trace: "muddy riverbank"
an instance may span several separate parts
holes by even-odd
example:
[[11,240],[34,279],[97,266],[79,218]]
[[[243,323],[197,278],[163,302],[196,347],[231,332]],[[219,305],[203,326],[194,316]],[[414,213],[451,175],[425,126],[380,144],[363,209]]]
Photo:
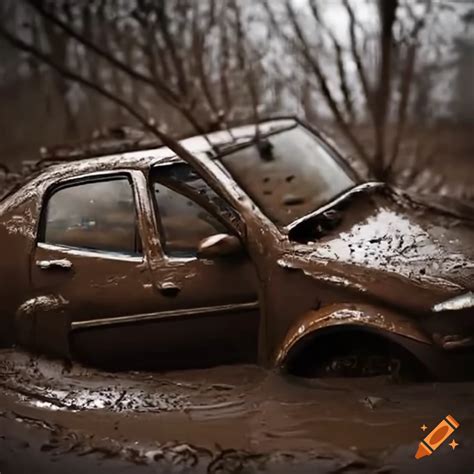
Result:
[[[288,377],[253,366],[218,367],[213,369],[159,373],[144,372],[108,373],[76,365],[67,367],[60,363],[9,350],[0,352],[0,473],[5,474],[21,472],[213,472],[245,473],[262,472],[472,472],[474,468],[474,383],[398,385],[384,378],[313,381]],[[449,413],[459,420],[460,426],[453,436],[459,446],[454,450],[446,442],[430,457],[418,461],[413,457],[418,443],[424,436],[421,425],[432,429]]]

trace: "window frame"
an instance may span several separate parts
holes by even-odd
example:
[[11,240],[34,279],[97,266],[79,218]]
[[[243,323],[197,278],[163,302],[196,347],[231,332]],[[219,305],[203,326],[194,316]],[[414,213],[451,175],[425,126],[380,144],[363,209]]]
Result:
[[[183,262],[192,261],[199,259],[198,255],[188,256],[181,256],[170,255],[166,250],[166,237],[164,232],[160,210],[153,187],[154,183],[156,182],[181,195],[189,199],[200,206],[224,226],[230,235],[234,235],[240,239],[239,235],[225,219],[216,210],[212,205],[210,201],[204,198],[197,192],[192,192],[192,188],[178,183],[170,179],[160,177],[159,172],[159,168],[168,167],[184,163],[176,162],[177,163],[157,164],[151,167],[148,177],[148,186],[154,212],[154,218],[156,230],[159,240],[162,257],[169,261]],[[191,165],[185,163],[190,169],[195,170]],[[198,175],[202,180],[202,177]]]
[[[114,171],[92,172],[81,175],[63,179],[50,185],[44,193],[41,202],[41,207],[35,240],[35,247],[45,248],[51,250],[55,249],[73,254],[92,257],[97,256],[105,257],[113,259],[124,259],[142,262],[145,257],[145,251],[140,224],[140,210],[138,204],[137,191],[131,170],[112,170]],[[132,193],[134,209],[135,231],[135,253],[112,251],[114,250],[95,249],[56,243],[49,243],[45,241],[45,233],[47,222],[47,212],[50,199],[58,192],[64,189],[90,183],[101,182],[108,182],[121,179],[126,179],[130,187]],[[140,243],[141,250],[139,252],[137,243]]]

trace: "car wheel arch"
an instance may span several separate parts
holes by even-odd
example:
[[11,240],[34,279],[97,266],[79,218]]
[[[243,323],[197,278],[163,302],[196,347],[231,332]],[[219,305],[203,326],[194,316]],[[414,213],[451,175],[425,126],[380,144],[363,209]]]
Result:
[[433,344],[431,340],[418,326],[415,321],[407,318],[395,312],[387,310],[383,311],[373,305],[337,304],[331,304],[305,314],[298,318],[288,331],[274,358],[275,367],[287,368],[292,359],[305,348],[313,344],[319,343],[322,339],[329,336],[333,337],[335,332],[340,333],[354,331],[361,333],[376,335],[389,341],[395,342],[411,352],[410,341],[429,345]]

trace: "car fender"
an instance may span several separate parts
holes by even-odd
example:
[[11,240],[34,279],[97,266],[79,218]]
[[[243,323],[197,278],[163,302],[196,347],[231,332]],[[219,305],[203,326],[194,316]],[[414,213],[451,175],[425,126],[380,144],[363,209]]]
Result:
[[309,341],[321,331],[332,327],[351,326],[358,326],[368,329],[386,333],[387,336],[396,335],[427,344],[432,344],[432,340],[420,329],[416,322],[390,310],[382,310],[372,305],[360,304],[332,304],[306,313],[293,324],[288,331],[274,358],[275,365],[280,366],[285,363],[293,349]]
[[[48,350],[51,355],[59,356],[68,356],[69,352],[69,340],[70,322],[66,315],[67,308],[69,303],[62,295],[46,294],[31,298],[23,302],[18,308],[15,315],[15,327],[18,343],[23,346],[38,351]],[[49,340],[55,340],[54,352],[52,355]]]

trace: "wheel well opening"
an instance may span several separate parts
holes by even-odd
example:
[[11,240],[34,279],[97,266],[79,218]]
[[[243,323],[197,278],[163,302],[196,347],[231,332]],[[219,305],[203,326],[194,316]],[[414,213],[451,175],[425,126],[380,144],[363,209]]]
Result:
[[340,377],[350,376],[361,377],[379,375],[389,375],[406,379],[420,381],[426,381],[432,378],[428,370],[424,365],[414,354],[401,344],[396,342],[388,336],[383,335],[376,331],[365,328],[351,327],[336,327],[321,330],[307,336],[289,352],[283,368],[290,374],[302,377]]

